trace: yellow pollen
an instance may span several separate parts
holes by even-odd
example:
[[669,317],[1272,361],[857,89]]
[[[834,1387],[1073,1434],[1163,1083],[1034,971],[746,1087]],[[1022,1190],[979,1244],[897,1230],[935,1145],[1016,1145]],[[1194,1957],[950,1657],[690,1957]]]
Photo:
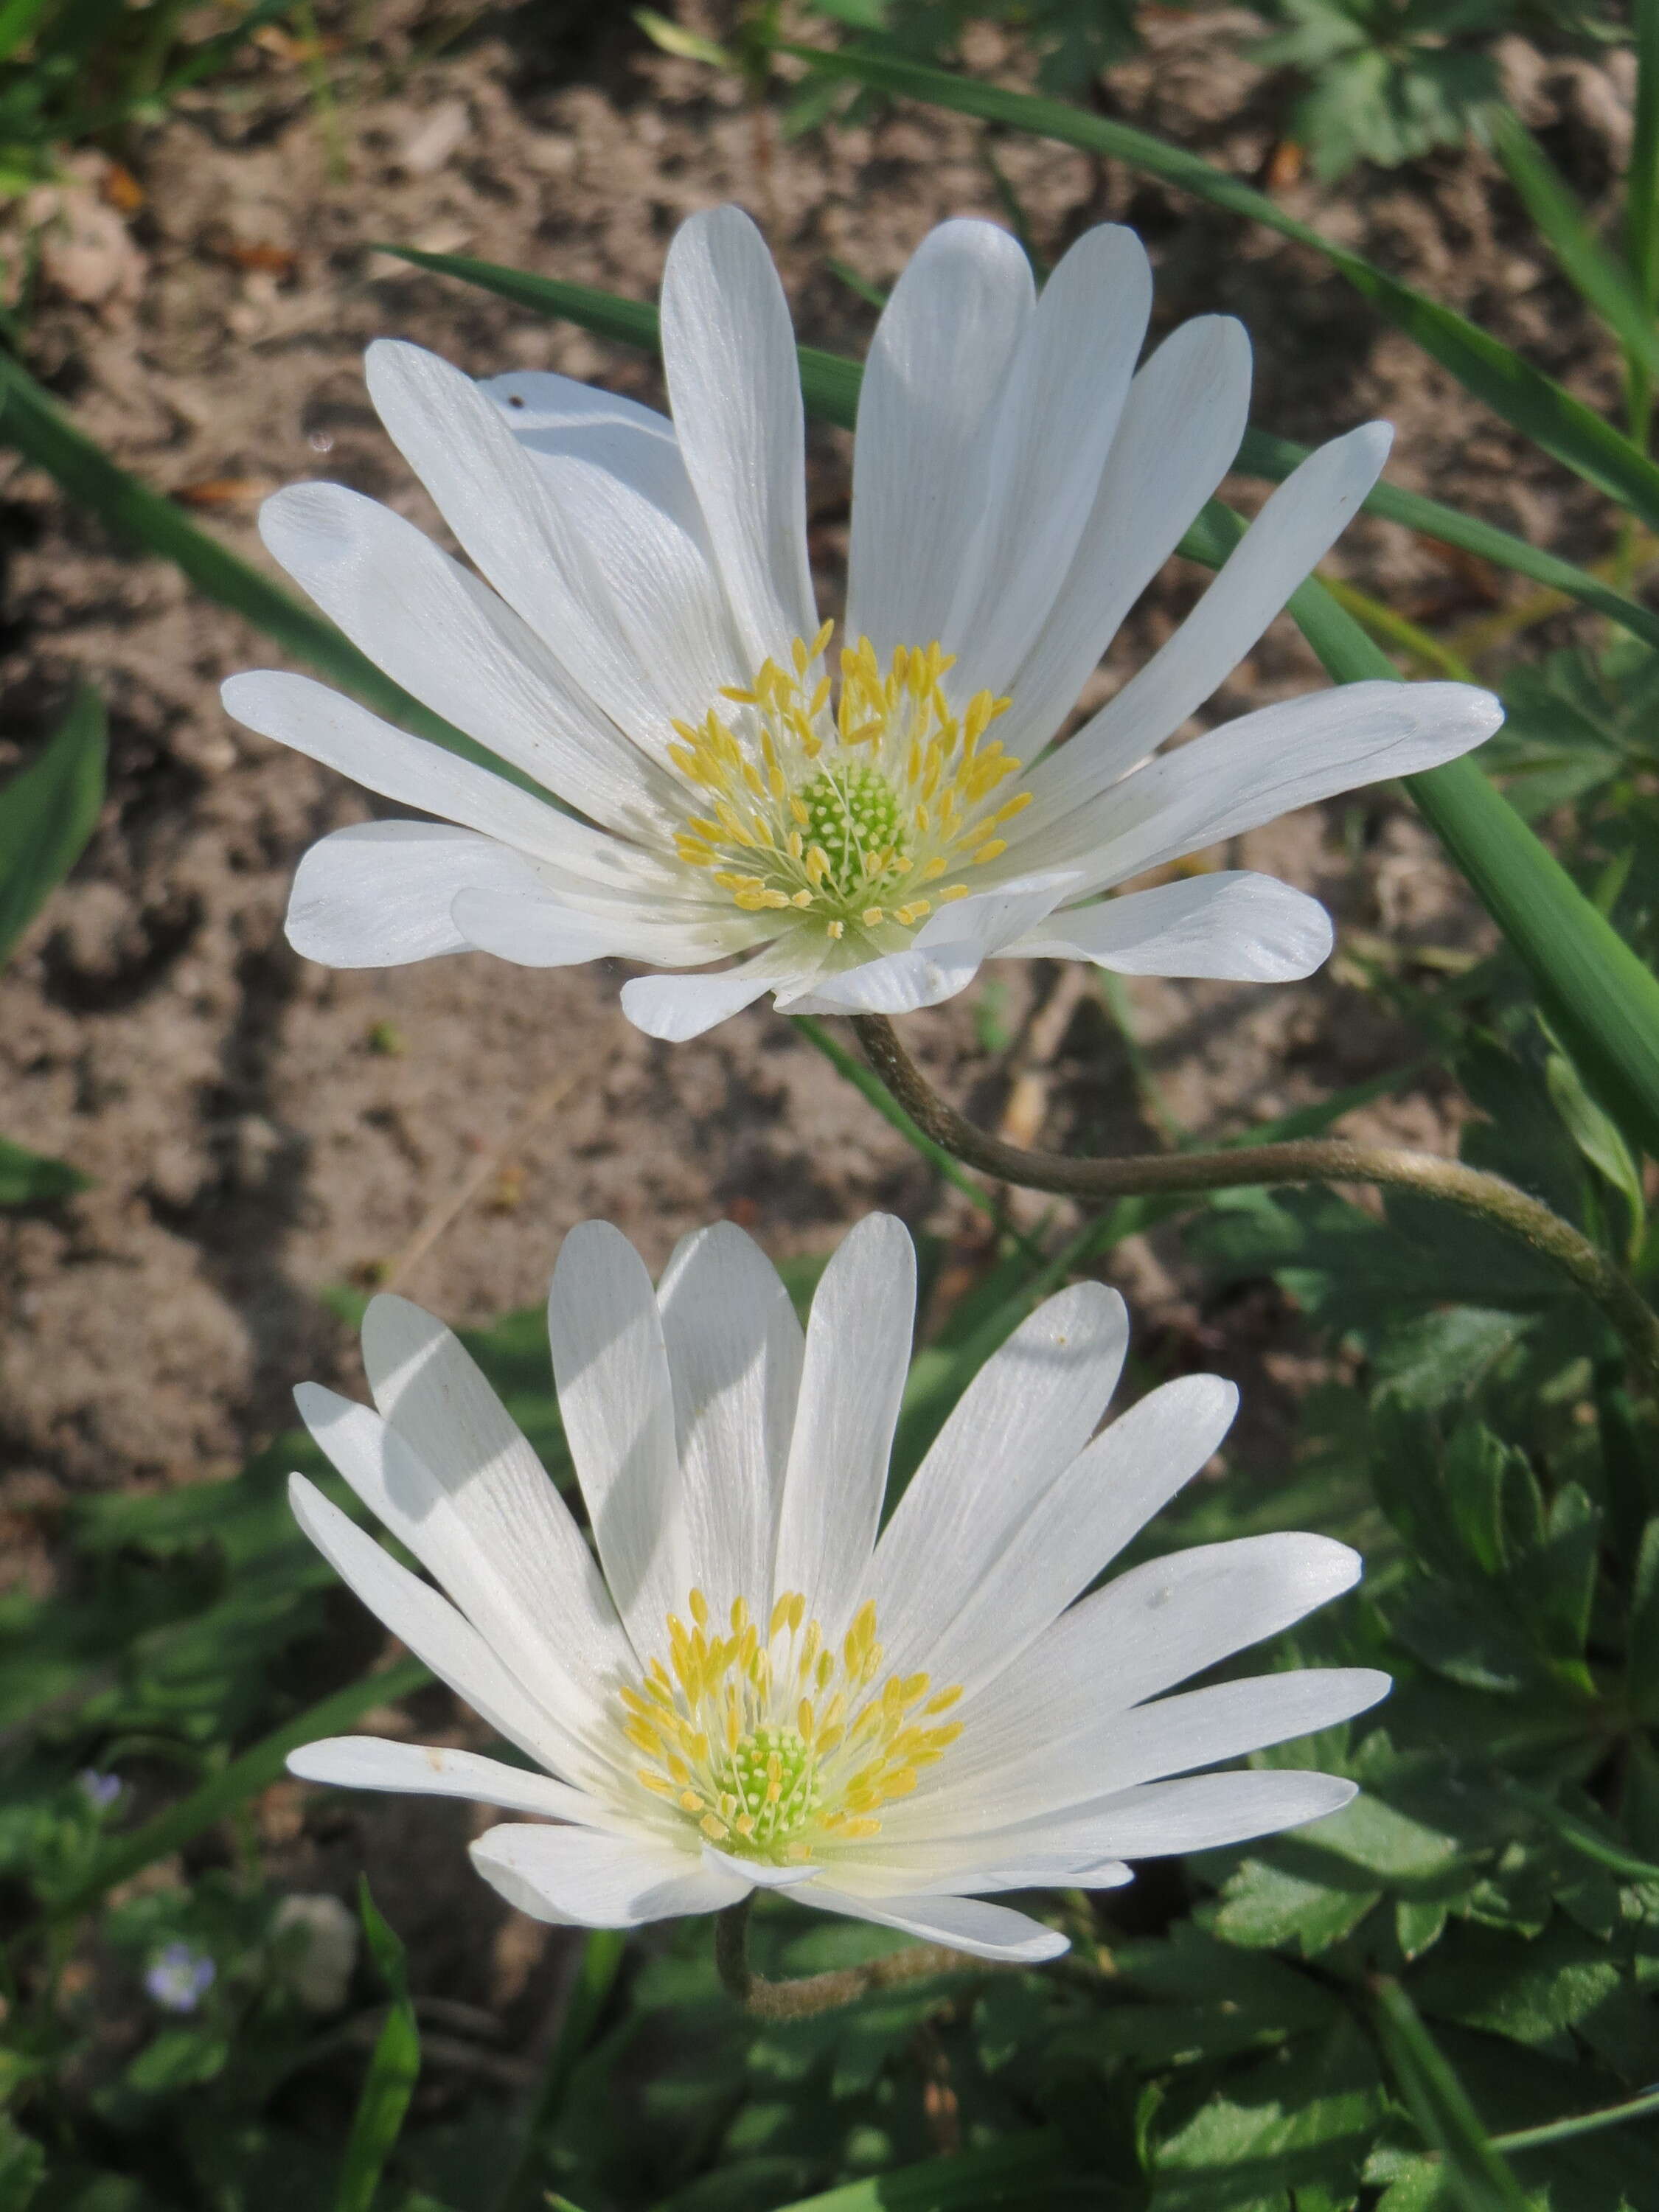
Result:
[[954,881],[933,897],[913,891],[1003,859],[1010,847],[1000,832],[1032,802],[1030,792],[1002,793],[1021,765],[986,733],[1012,702],[984,690],[953,702],[944,684],[956,661],[938,641],[896,647],[884,670],[866,636],[830,652],[834,625],[825,623],[812,639],[795,638],[781,662],[768,658],[749,682],[723,686],[699,724],[676,720],[667,757],[696,796],[673,839],[674,854],[744,914],[775,917],[773,932],[802,923],[860,961],[895,948],[944,901],[968,895],[966,884]]
[[926,1674],[884,1674],[874,1604],[866,1601],[832,1643],[798,1590],[780,1594],[761,1623],[743,1595],[731,1601],[723,1634],[706,1592],[689,1590],[683,1613],[665,1617],[662,1657],[651,1657],[639,1682],[619,1686],[614,1711],[620,1733],[643,1760],[629,1770],[661,1822],[684,1823],[697,1837],[738,1856],[780,1866],[830,1857],[880,1832],[882,1807],[914,1792],[960,1732],[960,1723],[937,1722],[963,1695],[959,1685],[933,1691]]

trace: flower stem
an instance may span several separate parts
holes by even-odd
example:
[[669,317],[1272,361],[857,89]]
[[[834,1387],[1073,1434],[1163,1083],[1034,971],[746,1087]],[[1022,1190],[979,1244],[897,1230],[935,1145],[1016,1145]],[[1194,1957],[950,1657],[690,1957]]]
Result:
[[1010,1146],[973,1124],[935,1093],[909,1057],[886,1016],[854,1016],[853,1024],[866,1054],[892,1095],[927,1135],[963,1163],[1004,1182],[1085,1200],[1271,1185],[1350,1182],[1413,1191],[1459,1207],[1503,1230],[1563,1270],[1601,1309],[1627,1348],[1634,1373],[1650,1396],[1659,1401],[1659,1319],[1625,1275],[1571,1224],[1507,1180],[1437,1156],[1335,1139],[1305,1139],[1212,1151],[1080,1158]]
[[752,2016],[774,2021],[799,2019],[848,2005],[869,1993],[926,1977],[968,1969],[984,1972],[992,1964],[936,1944],[908,1947],[858,1966],[784,1981],[770,1981],[753,1974],[747,1956],[748,1928],[755,1895],[751,1893],[714,1916],[715,1961],[724,1987]]

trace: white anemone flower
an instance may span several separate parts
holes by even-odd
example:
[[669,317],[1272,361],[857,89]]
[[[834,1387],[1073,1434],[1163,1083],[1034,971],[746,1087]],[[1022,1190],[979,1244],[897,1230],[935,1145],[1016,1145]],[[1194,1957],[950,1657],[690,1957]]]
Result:
[[668,252],[660,329],[672,418],[554,374],[514,372],[480,382],[410,343],[379,342],[368,353],[368,387],[382,421],[477,572],[456,563],[391,510],[336,484],[301,483],[267,501],[260,526],[271,554],[352,640],[408,691],[554,797],[551,805],[294,673],[240,674],[223,693],[234,718],[441,822],[380,821],[335,832],[303,857],[288,925],[301,952],[334,967],[379,966],[474,948],[534,968],[617,956],[670,971],[744,955],[720,972],[637,976],[623,988],[628,1017],[656,1037],[692,1036],[769,991],[792,1012],[898,1013],[951,997],[991,954],[1075,957],[1127,973],[1275,981],[1309,975],[1329,953],[1330,921],[1315,900],[1264,874],[1228,869],[1107,898],[1126,881],[1336,793],[1440,764],[1481,742],[1502,718],[1490,694],[1458,684],[1364,682],[1267,706],[1153,758],[1248,653],[1372,487],[1392,434],[1373,422],[1319,448],[1273,495],[1193,613],[1098,714],[1048,750],[1114,634],[1231,466],[1247,419],[1250,343],[1230,317],[1187,321],[1138,368],[1152,291],[1146,252],[1127,228],[1095,228],[1067,252],[1039,297],[1018,244],[989,222],[952,220],[929,234],[894,289],[871,346],[858,413],[845,640],[837,651],[816,606],[807,555],[801,391],[788,307],[763,242],[745,216],[729,206],[688,220]]
[[1163,1695],[1351,1587],[1361,1568],[1351,1549],[1316,1534],[1274,1534],[1194,1548],[1138,1566],[1086,1595],[1103,1569],[1218,1448],[1236,1408],[1233,1386],[1211,1376],[1169,1382],[1094,1436],[1121,1367],[1128,1331],[1121,1299],[1091,1281],[1050,1297],[975,1378],[878,1534],[912,1336],[915,1254],[902,1224],[875,1215],[848,1234],[823,1274],[804,1333],[777,1273],[741,1231],[722,1223],[683,1240],[657,1288],[621,1233],[592,1221],[566,1237],[553,1280],[548,1317],[561,1413],[599,1556],[467,1353],[443,1326],[393,1295],[368,1306],[362,1346],[376,1412],[310,1385],[299,1396],[311,1432],[363,1503],[448,1594],[420,1579],[299,1475],[291,1490],[301,1525],[376,1616],[538,1771],[460,1751],[357,1736],[313,1742],[289,1756],[293,1773],[324,1784],[463,1797],[532,1817],[494,1826],[471,1847],[478,1871],[522,1911],[547,1922],[617,1927],[726,1908],[761,1888],[988,1958],[1036,1962],[1066,1948],[1063,1936],[992,1899],[999,1891],[1127,1882],[1129,1860],[1223,1845],[1316,1820],[1348,1802],[1352,1784],[1316,1771],[1198,1770],[1339,1723],[1384,1694],[1389,1678],[1370,1669],[1285,1670]]

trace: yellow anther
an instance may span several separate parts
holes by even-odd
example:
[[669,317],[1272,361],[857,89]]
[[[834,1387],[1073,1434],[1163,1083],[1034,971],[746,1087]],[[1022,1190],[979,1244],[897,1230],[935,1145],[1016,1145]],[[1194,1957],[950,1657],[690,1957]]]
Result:
[[699,1823],[702,1832],[712,1841],[719,1843],[726,1840],[730,1833],[728,1826],[711,1812],[704,1814]]
[[835,626],[833,620],[826,620],[817,633],[810,650],[810,658],[816,660],[822,655],[832,638]]
[[642,1768],[635,1771],[635,1778],[650,1792],[659,1796],[672,1798],[677,1795],[673,1784],[662,1775]]
[[930,1716],[945,1711],[959,1701],[963,1693],[963,1686],[958,1684],[951,1686],[931,1697],[923,1708],[924,1713]]
[[791,1594],[786,1593],[779,1597],[775,1602],[770,1617],[769,1640],[776,1637],[787,1622],[793,1601]]
[[982,866],[1000,857],[1007,849],[1006,841],[998,838],[994,838],[974,853],[971,856],[972,865]]
[[884,919],[884,909],[878,906],[872,906],[863,910],[860,918],[863,925],[867,927],[872,927],[880,924]]
[[742,686],[721,686],[718,696],[737,703],[751,705],[758,703],[756,692]]
[[683,1808],[690,1813],[700,1814],[706,1809],[704,1799],[696,1792],[689,1789],[681,1793],[679,1802]]
[[689,1595],[689,1607],[696,1626],[699,1630],[705,1629],[709,1619],[709,1609],[706,1597],[700,1589],[693,1587]]

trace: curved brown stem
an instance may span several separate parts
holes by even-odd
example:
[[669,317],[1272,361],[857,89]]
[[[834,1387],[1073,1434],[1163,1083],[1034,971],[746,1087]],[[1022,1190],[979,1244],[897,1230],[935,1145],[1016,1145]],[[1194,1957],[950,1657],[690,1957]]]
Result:
[[939,1945],[917,1945],[881,1956],[863,1965],[785,1981],[769,1981],[752,1973],[747,1960],[747,1933],[754,1898],[752,1893],[715,1916],[714,1940],[716,1965],[725,1988],[753,2015],[775,2021],[798,2019],[848,2005],[866,1994],[927,1976],[963,1970],[993,1971],[995,1965]]
[[1000,1181],[1086,1200],[1267,1185],[1366,1183],[1431,1195],[1496,1225],[1561,1268],[1599,1306],[1626,1345],[1636,1375],[1650,1397],[1659,1401],[1659,1319],[1625,1275],[1571,1224],[1505,1179],[1436,1156],[1335,1139],[1307,1139],[1206,1152],[1079,1158],[1010,1146],[970,1122],[933,1091],[908,1055],[886,1016],[854,1016],[853,1025],[872,1064],[892,1095],[928,1137],[962,1162]]

